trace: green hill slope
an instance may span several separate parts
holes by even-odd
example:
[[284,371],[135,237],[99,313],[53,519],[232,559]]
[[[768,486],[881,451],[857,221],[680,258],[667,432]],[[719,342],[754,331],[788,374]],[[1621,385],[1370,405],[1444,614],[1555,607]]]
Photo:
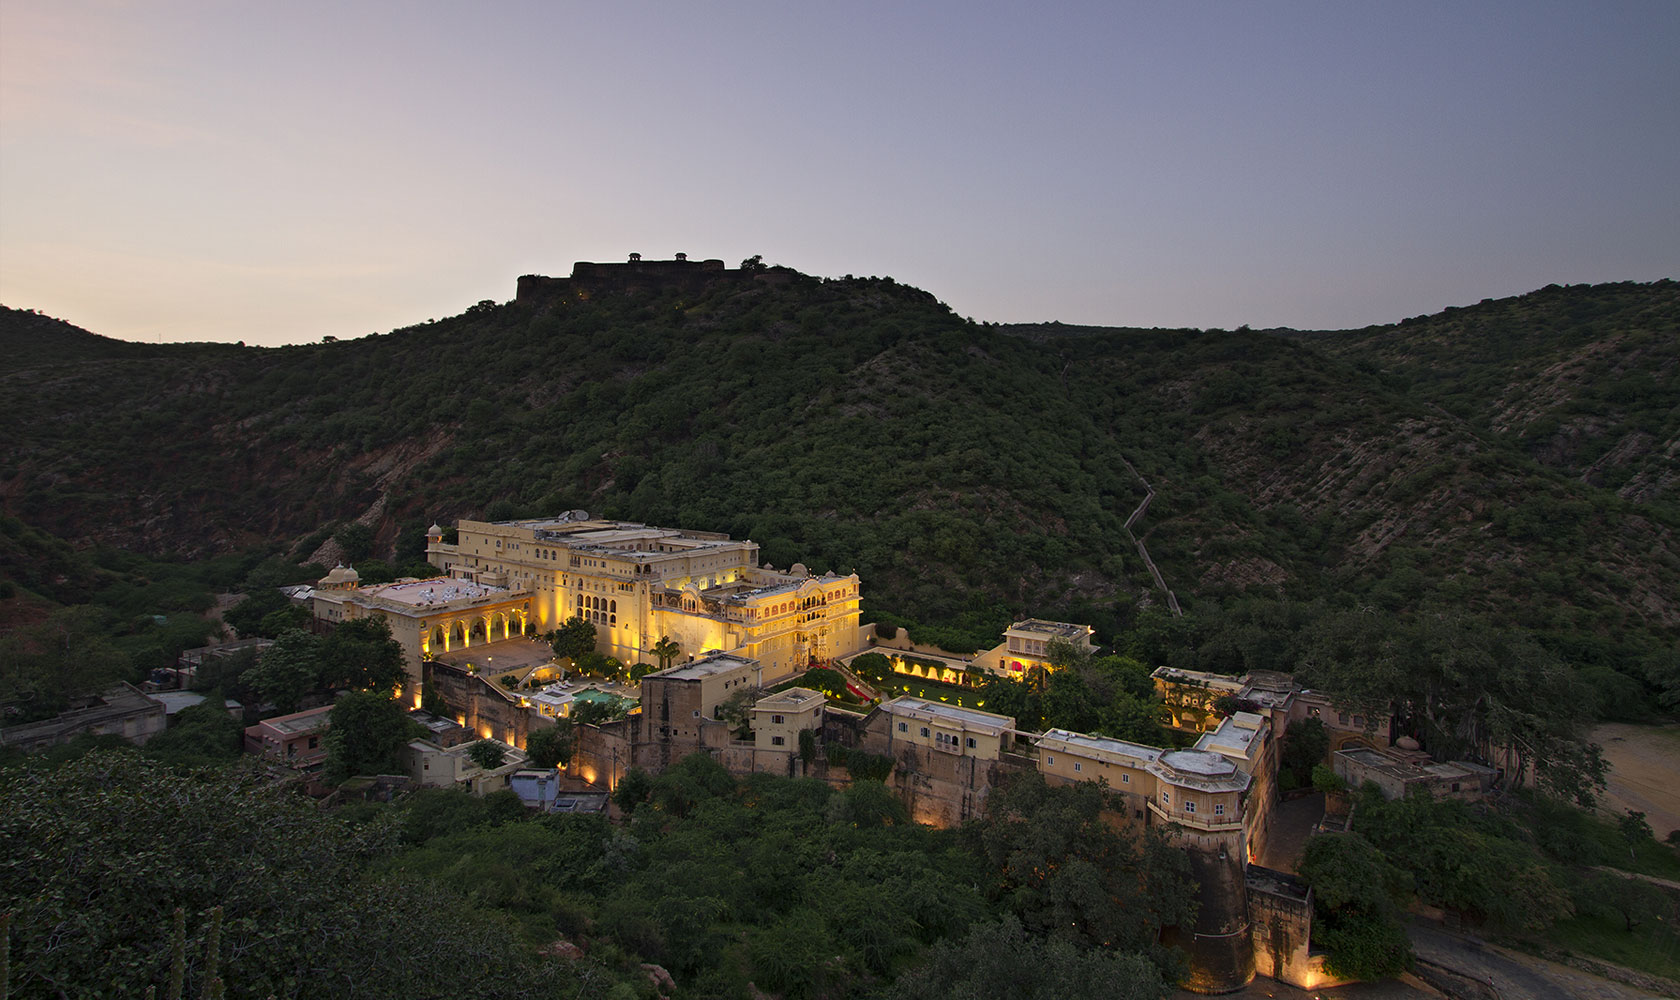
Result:
[[[594,513],[724,531],[758,540],[768,560],[862,573],[873,607],[989,628],[1012,612],[1076,616],[1110,628],[1159,595],[1124,526],[1151,484],[1158,495],[1136,527],[1178,598],[1191,608],[1249,593],[1302,599],[1345,596],[1401,613],[1426,601],[1447,602],[1544,631],[1581,633],[1637,648],[1680,636],[1680,563],[1670,508],[1533,460],[1527,440],[1433,395],[1353,340],[1400,344],[1418,325],[1291,339],[1258,333],[990,327],[962,320],[927,294],[884,278],[828,281],[786,274],[780,283],[731,282],[703,290],[482,304],[455,318],[354,341],[278,349],[186,348],[0,369],[0,419],[18,430],[0,484],[5,510],[71,541],[195,555],[307,539],[321,527],[365,514],[386,552],[432,520],[587,509]],[[1672,284],[1621,287],[1624,340],[1655,343],[1673,310]],[[1654,399],[1674,384],[1660,364],[1648,373]]]

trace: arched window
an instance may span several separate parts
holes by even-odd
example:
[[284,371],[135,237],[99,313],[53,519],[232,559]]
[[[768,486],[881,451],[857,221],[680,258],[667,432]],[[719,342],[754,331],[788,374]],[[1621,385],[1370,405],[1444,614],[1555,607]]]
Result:
[[609,612],[616,613],[616,600],[609,601]]

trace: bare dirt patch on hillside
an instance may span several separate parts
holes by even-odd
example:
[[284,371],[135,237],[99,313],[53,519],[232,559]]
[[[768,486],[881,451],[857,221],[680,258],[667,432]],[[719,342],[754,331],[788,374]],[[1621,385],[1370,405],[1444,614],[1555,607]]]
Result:
[[1611,767],[1603,803],[1605,809],[1618,813],[1631,810],[1644,812],[1657,838],[1661,841],[1671,830],[1680,829],[1680,725],[1659,726],[1607,723],[1592,730],[1591,739],[1603,747],[1604,757]]

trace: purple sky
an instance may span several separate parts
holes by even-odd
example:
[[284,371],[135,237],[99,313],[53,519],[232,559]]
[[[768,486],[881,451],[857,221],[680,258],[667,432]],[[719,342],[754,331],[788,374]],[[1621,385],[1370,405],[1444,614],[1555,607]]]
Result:
[[888,275],[925,289],[974,319],[1127,325],[1357,327],[1560,283],[1680,278],[1680,3],[1364,3],[816,4],[757,3],[105,2],[0,0],[0,303],[43,311],[113,337],[269,344],[366,335],[510,297],[520,273],[567,274],[573,260],[751,256],[819,275]]

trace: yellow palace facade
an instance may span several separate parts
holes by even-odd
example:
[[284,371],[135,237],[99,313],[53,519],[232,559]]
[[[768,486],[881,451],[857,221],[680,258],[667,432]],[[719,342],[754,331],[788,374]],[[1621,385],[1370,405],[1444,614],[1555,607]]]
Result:
[[[656,662],[653,646],[664,636],[679,644],[683,661],[716,650],[759,660],[766,683],[817,661],[848,655],[863,647],[859,622],[859,581],[857,575],[813,574],[798,562],[784,572],[758,563],[758,545],[721,534],[591,518],[581,510],[557,517],[503,522],[459,521],[455,543],[444,543],[441,526],[428,531],[428,560],[451,577],[523,595],[536,631],[548,631],[575,615],[596,625],[599,651],[629,662]],[[422,638],[424,652],[449,637],[427,635]]]

